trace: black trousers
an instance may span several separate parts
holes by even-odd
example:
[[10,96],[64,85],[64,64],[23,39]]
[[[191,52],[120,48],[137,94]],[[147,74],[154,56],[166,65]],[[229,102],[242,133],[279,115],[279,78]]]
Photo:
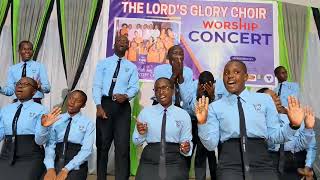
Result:
[[[82,145],[80,144],[76,144],[68,142],[67,147],[64,164],[60,164],[59,160],[61,159],[63,152],[63,143],[57,143],[56,146],[55,152],[56,156],[55,161],[55,167],[57,174],[59,173],[62,168],[66,165],[78,154],[81,149]],[[74,169],[69,172],[66,180],[85,180],[87,179],[88,169],[88,163],[87,161],[80,165],[79,169]]]
[[115,150],[115,180],[128,180],[130,171],[130,158],[129,154],[130,148],[130,132],[131,112],[131,108],[129,102],[127,101],[121,104],[114,101],[113,102],[111,98],[103,96],[101,104],[104,110],[107,114],[108,118],[106,119],[96,118],[96,135],[97,157],[97,180],[105,180],[107,175],[108,153],[113,140],[114,140]]
[[[140,161],[139,166],[137,171],[136,180],[160,180],[159,173],[159,164],[161,147],[160,143],[149,143],[143,150]],[[188,180],[188,173],[187,169],[186,158],[181,154],[179,149],[180,145],[177,143],[166,143],[166,172],[167,172],[165,180]]]
[[40,146],[35,143],[34,139],[34,135],[18,135],[16,139],[16,156],[15,163],[12,165],[9,164],[9,158],[11,153],[12,145],[11,141],[12,137],[8,136],[5,137],[3,146],[1,151],[0,160],[0,179],[7,180],[39,180],[45,171],[45,167],[43,163],[44,155],[44,149]]
[[[253,180],[278,180],[278,176],[276,170],[273,166],[271,157],[267,149],[267,142],[263,139],[248,138],[247,143],[247,150],[249,162],[250,169],[250,173]],[[230,139],[227,141],[222,143],[221,146],[219,156],[220,154],[217,172],[217,179],[222,180],[244,180],[242,168],[241,154],[240,145],[240,139]]]
[[[201,142],[199,137],[198,135],[198,131],[197,120],[193,118],[192,123],[192,133],[193,137],[192,141],[194,146],[193,147],[193,154],[189,157],[187,157],[188,167],[190,171],[192,155],[193,157],[195,147],[197,147],[195,155],[195,160],[194,164],[195,176],[196,180],[206,180],[206,160],[208,157],[208,161],[209,167],[211,180],[216,180],[216,173],[217,165],[216,160],[215,151],[208,151]],[[194,118],[196,117],[191,117]]]
[[[303,177],[297,173],[297,169],[300,168],[304,168],[305,166],[305,161],[307,152],[305,151],[295,152],[297,153],[285,152],[284,155],[284,166],[283,173],[278,172],[279,178],[281,180],[299,180]],[[273,164],[275,168],[278,168],[279,158],[279,153],[277,152],[270,152],[271,155],[273,160]],[[317,179],[315,175],[314,178],[315,180]]]

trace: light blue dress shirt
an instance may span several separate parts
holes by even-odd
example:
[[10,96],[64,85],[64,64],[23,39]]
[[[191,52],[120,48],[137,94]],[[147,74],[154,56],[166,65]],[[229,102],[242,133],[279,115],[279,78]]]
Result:
[[[190,156],[192,153],[192,143],[191,120],[189,114],[184,110],[178,107],[172,105],[167,108],[166,117],[166,142],[179,143],[183,143],[189,140],[190,146],[190,152],[185,156]],[[140,113],[137,120],[142,123],[146,123],[148,128],[146,134],[140,135],[138,131],[136,125],[132,137],[133,143],[137,145],[141,145],[145,142],[150,143],[159,143],[161,140],[161,134],[162,120],[164,112],[164,107],[160,104],[144,108]],[[184,155],[186,154],[180,153]]]
[[[260,93],[249,92],[248,90],[244,90],[240,95],[246,123],[246,130],[248,138],[263,138],[273,143],[282,143],[289,140],[289,138],[295,134],[296,130],[293,130],[288,124],[280,129],[280,124],[277,111],[273,101],[269,95]],[[214,150],[217,146],[219,141],[223,142],[228,140],[231,138],[240,138],[239,115],[237,101],[237,96],[233,94],[229,94],[228,96],[221,99],[210,104],[209,107],[207,122],[202,125],[198,125],[198,130],[200,139],[204,146],[210,151]]]
[[[164,77],[170,79],[172,75],[172,66],[169,64],[163,64],[155,67],[154,72],[154,80],[156,80],[160,78],[160,77]],[[193,79],[193,71],[188,67],[184,66],[183,69],[183,73],[184,81],[188,83],[191,83]]]
[[[68,142],[82,145],[81,149],[78,153],[65,167],[70,171],[74,169],[79,169],[80,165],[87,161],[93,150],[93,146],[95,135],[95,126],[91,120],[84,116],[80,112],[73,116],[72,119],[70,130],[68,138]],[[56,143],[62,143],[69,120],[67,119],[71,116],[67,113],[65,113],[60,115],[60,120],[55,123],[50,129],[49,140],[47,144],[46,143],[44,164],[45,164],[47,169],[54,168],[55,154]]]
[[[299,93],[300,91],[298,83],[294,82],[288,82],[286,81],[282,83],[284,85],[282,85],[280,97],[281,103],[283,106],[288,107],[288,96],[293,96],[297,98],[299,98]],[[280,86],[280,82],[277,87],[274,90],[274,92],[278,94]]]
[[[48,79],[47,72],[43,64],[40,63],[33,60],[29,60],[28,62],[27,60],[26,71],[26,76],[32,78],[37,81],[38,80],[41,84],[41,90],[36,92],[36,94],[32,97],[35,98],[42,98],[44,97],[44,93],[49,93],[51,88]],[[6,86],[2,87],[0,87],[0,93],[6,95],[6,96],[10,96],[14,95],[13,97],[15,100],[16,96],[14,94],[15,90],[15,86],[16,84],[21,78],[24,62],[20,62],[20,63],[14,65],[9,68],[7,75],[7,82]]]
[[[300,128],[297,131],[294,136],[292,136],[289,140],[289,141],[284,143],[284,151],[289,151],[293,153],[294,153],[305,150],[307,151],[306,162],[305,160],[305,165],[309,167],[312,167],[312,165],[315,160],[317,147],[316,148],[316,143],[315,134],[313,130],[314,129],[308,129],[304,128],[304,123],[302,123]],[[281,123],[281,127],[286,125],[290,123],[290,122],[287,115],[285,114],[279,114],[279,119]],[[274,151],[279,151],[280,145],[281,144],[269,144],[269,150]]]
[[[115,54],[107,58],[103,59],[97,64],[94,78],[93,87],[93,98],[96,105],[101,104],[101,100],[102,96],[108,96],[109,91],[114,73],[116,69],[117,63],[119,57]],[[139,82],[138,71],[136,65],[129,61],[124,57],[121,58],[120,68],[116,83],[112,94],[127,94],[130,101],[138,92],[139,90]]]
[[[170,79],[172,75],[172,66],[169,64],[163,64],[155,67],[154,72],[154,80],[156,80],[162,77],[164,77]],[[193,82],[193,71],[188,67],[184,66],[183,69],[183,74],[184,80],[183,84],[185,84],[185,87],[191,87]],[[183,98],[182,101],[181,107],[187,111],[188,113],[192,113],[192,111],[188,106],[188,104],[183,101]],[[181,94],[181,88],[182,88],[179,83],[180,92]],[[173,103],[175,100],[175,96],[173,96]]]
[[[184,103],[187,107],[187,109],[191,109],[191,113],[189,114],[195,115],[195,107],[197,100],[197,94],[198,84],[198,80],[194,80],[196,81],[193,81],[191,86],[189,86],[185,83],[180,84],[180,90],[182,99]],[[216,101],[222,98],[222,97],[226,97],[229,94],[224,85],[222,80],[220,79],[216,79],[216,83],[214,84],[215,88],[215,97],[214,101]]]
[[[35,135],[35,141],[38,145],[42,145],[46,143],[49,133],[48,128],[41,126],[41,118],[43,114],[47,114],[48,112],[44,106],[37,103],[33,102],[33,100],[28,100],[30,101],[23,102],[23,106],[17,123],[17,135]],[[13,119],[18,108],[21,103],[19,100],[18,102],[10,104],[2,108],[0,112],[0,141],[3,140],[5,135],[12,135],[12,125]]]

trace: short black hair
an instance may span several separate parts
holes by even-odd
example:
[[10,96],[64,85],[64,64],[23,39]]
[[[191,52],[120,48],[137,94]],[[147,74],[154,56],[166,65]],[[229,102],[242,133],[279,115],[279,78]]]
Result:
[[124,22],[121,26],[121,27],[125,26],[129,26],[125,23]]
[[265,87],[263,88],[262,88],[256,91],[258,93],[264,93],[268,90],[269,90],[271,89]]
[[24,78],[27,79],[28,81],[34,89],[37,89],[37,83],[33,78],[27,77],[23,77],[17,82],[22,81],[20,80]]
[[31,45],[32,50],[33,49],[33,45],[30,41],[26,40],[24,40],[20,42],[18,46],[19,50],[23,47],[21,46],[26,43],[27,44]]
[[81,95],[84,99],[84,103],[83,103],[84,105],[87,101],[87,96],[85,92],[81,90],[77,90],[79,89],[72,91],[72,93],[76,92],[81,94]]
[[171,90],[172,89],[174,89],[174,84],[169,78],[163,77],[158,78],[155,82],[155,84],[160,80],[167,80],[169,82]]
[[275,75],[279,73],[277,72],[281,71],[279,70],[283,68],[283,69],[287,69],[283,66],[279,66],[274,69],[274,73]]
[[204,84],[210,81],[213,83],[215,83],[215,81],[214,77],[212,73],[208,71],[205,71],[201,72],[199,76],[199,80],[198,80],[200,84]]
[[171,55],[173,53],[173,49],[174,50],[178,48],[182,50],[183,52],[183,48],[179,45],[175,45],[171,47],[170,47],[167,54],[167,58],[170,59]]
[[231,61],[230,59],[226,65],[230,63],[234,63],[232,62],[239,63],[243,68],[245,73],[247,73],[247,69],[246,65],[243,61],[235,59],[232,59]]

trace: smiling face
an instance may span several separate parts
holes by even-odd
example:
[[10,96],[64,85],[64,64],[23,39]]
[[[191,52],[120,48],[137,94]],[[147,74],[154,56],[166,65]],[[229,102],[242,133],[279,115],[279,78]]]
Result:
[[229,61],[225,66],[223,76],[224,85],[228,91],[229,92],[233,94],[240,95],[240,94],[245,88],[245,82],[246,82],[248,78],[248,74],[247,74],[245,65],[238,61]]
[[154,87],[155,95],[157,99],[157,100],[162,106],[166,108],[170,106],[172,103],[172,97],[174,92],[172,83],[171,83],[169,79],[163,78],[159,78],[155,83]]
[[78,113],[79,111],[80,113],[81,108],[85,107],[86,99],[80,92],[76,91],[75,91],[71,93],[68,98],[67,109],[67,110],[70,115],[74,115]]
[[129,46],[129,41],[127,37],[123,35],[119,36],[117,39],[116,37],[114,48],[115,53],[118,57],[122,57],[124,56],[126,51],[128,50]]
[[19,53],[21,57],[22,61],[26,61],[32,58],[33,54],[33,47],[32,43],[27,41],[23,41],[19,46]]
[[31,99],[33,99],[32,98],[36,92],[36,82],[32,79],[27,77],[23,77],[16,83],[15,92],[16,95],[18,100],[20,100],[22,102],[27,101]]

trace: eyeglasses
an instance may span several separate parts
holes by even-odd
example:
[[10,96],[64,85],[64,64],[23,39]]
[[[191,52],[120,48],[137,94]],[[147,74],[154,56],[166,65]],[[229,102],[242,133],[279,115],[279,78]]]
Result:
[[23,82],[18,82],[17,81],[16,86],[20,86],[24,88],[28,86],[35,87],[33,85],[27,82],[21,83]]
[[170,87],[168,86],[164,86],[160,87],[153,89],[155,93],[157,93],[163,91],[165,92],[169,91]]

